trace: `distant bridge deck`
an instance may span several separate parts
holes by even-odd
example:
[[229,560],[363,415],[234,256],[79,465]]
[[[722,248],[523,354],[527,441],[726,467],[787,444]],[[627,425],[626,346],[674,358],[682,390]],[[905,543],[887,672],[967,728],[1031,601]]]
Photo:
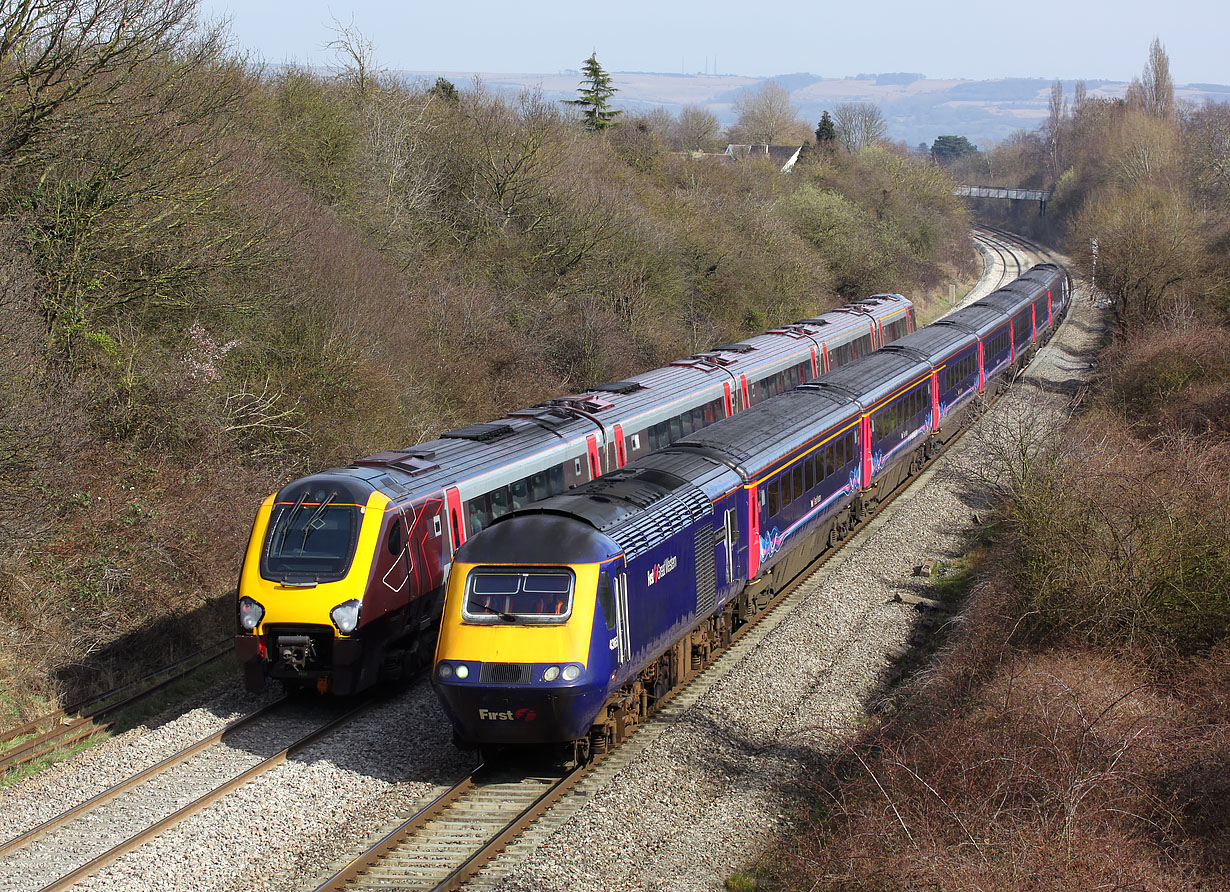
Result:
[[956,194],[965,197],[972,197],[1038,201],[1045,202],[1050,199],[1052,192],[1048,190],[1033,190],[961,185],[956,188]]
[[1053,192],[1046,190],[1011,189],[1007,188],[961,185],[956,187],[955,194],[963,197],[986,198],[1006,200],[1029,201],[1035,201],[1039,202],[1041,214],[1045,215],[1046,205]]

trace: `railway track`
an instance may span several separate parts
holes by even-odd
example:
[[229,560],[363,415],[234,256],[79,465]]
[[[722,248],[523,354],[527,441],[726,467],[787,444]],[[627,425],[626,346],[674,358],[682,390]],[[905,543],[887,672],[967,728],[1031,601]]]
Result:
[[[900,487],[839,546],[825,551],[782,589],[766,607],[735,633],[729,646],[715,654],[705,669],[657,703],[648,721],[633,730],[623,744],[566,773],[549,778],[536,775],[482,780],[484,768],[443,790],[411,817],[387,831],[359,856],[315,888],[314,892],[338,892],[349,889],[429,890],[433,892],[493,888],[507,872],[515,855],[496,861],[509,846],[526,851],[560,827],[585,801],[578,797],[565,801],[568,790],[604,783],[632,761],[769,634],[805,598],[812,582],[845,547],[859,544],[891,516],[893,503],[917,491],[932,475],[940,457],[962,439],[958,435],[934,455],[922,471]],[[994,234],[982,236],[989,250],[1001,258],[1000,280],[990,290],[1020,275],[1024,267],[1011,240]],[[1036,256],[1042,256],[1036,247],[1017,240]],[[518,839],[528,831],[532,839]]]
[[548,775],[490,772],[484,765],[450,787],[444,789],[414,815],[390,830],[359,856],[316,888],[316,892],[347,889],[362,890],[430,890],[442,892],[458,889],[504,847],[565,796],[593,768],[592,764]]
[[348,722],[373,704],[370,699],[341,710],[281,700],[240,718],[221,729],[15,837],[0,843],[0,888],[59,892],[94,874],[124,855],[286,760]]
[[232,652],[233,642],[228,638],[125,686],[52,712],[0,733],[0,777],[23,766],[58,753],[96,734],[109,730],[113,725],[105,719],[163,690],[191,674],[228,656]]

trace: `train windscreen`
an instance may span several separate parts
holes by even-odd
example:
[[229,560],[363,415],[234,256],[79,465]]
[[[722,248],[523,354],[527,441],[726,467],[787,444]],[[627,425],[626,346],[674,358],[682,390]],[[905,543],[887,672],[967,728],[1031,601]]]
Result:
[[571,613],[573,596],[574,576],[570,571],[563,569],[520,569],[491,567],[474,569],[468,577],[466,595],[463,605],[463,620],[474,623],[537,624],[557,624],[566,622]]
[[337,581],[345,577],[354,555],[360,522],[358,506],[335,504],[337,494],[333,493],[313,503],[302,499],[295,503],[279,503],[274,506],[269,525],[269,532],[262,555],[261,574],[265,579],[293,583],[319,583]]

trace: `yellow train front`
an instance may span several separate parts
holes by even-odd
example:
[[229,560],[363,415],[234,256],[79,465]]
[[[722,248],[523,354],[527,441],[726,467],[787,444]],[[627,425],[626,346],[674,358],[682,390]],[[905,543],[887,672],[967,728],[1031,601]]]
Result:
[[622,567],[622,550],[606,536],[574,518],[542,513],[495,524],[481,535],[481,558],[468,543],[456,552],[449,577],[432,681],[462,745],[477,746],[565,743],[587,738],[595,718],[618,681],[610,581]]
[[260,690],[268,677],[281,681],[286,687],[347,695],[366,689],[391,672],[390,662],[427,662],[434,639],[436,605],[428,595],[441,584],[437,538],[419,528],[432,526],[422,505],[393,504],[387,494],[345,468],[298,479],[264,501],[258,513],[240,573],[236,651],[249,690]]

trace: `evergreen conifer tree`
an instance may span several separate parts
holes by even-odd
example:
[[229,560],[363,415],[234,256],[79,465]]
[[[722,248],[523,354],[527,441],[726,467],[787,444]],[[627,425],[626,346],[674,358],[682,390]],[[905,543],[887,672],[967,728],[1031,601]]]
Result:
[[824,148],[830,148],[834,146],[836,138],[835,124],[826,109],[822,115],[815,132],[818,146]]
[[585,77],[578,86],[579,100],[565,100],[565,104],[570,104],[580,107],[588,129],[595,132],[601,132],[615,125],[614,118],[623,112],[609,108],[608,100],[619,89],[611,86],[611,77],[598,63],[595,52],[585,61],[583,69]]

